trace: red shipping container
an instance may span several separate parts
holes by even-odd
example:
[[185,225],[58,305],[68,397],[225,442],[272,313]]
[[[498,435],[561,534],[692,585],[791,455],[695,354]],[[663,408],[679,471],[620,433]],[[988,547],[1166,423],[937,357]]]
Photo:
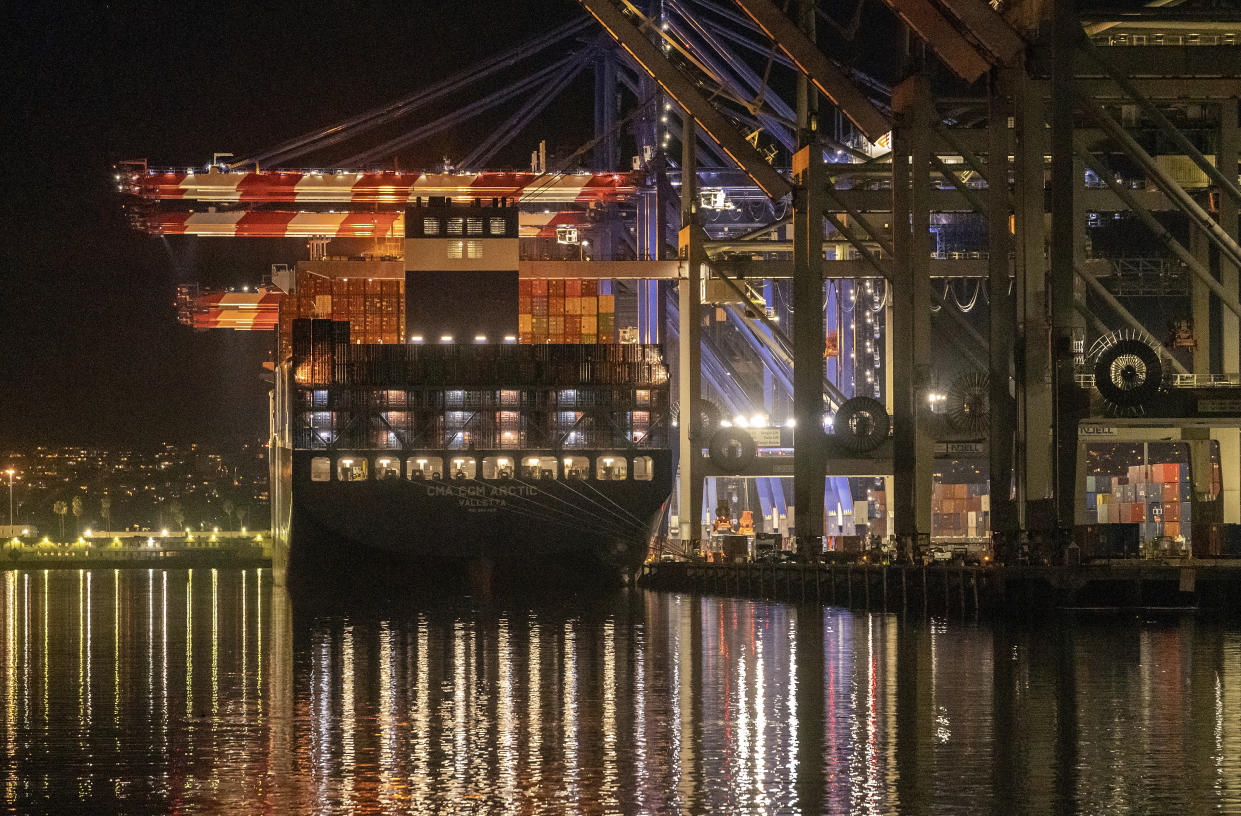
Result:
[[1131,514],[1129,519],[1130,523],[1142,523],[1145,519],[1145,505],[1141,502],[1136,502],[1130,505],[1131,510]]
[[598,293],[598,282],[593,279],[582,280],[581,297],[596,297]]
[[549,314],[554,315],[563,315],[564,313],[565,298],[562,296],[557,296],[553,294],[548,298],[549,308]]
[[1163,509],[1163,517],[1165,521],[1180,521],[1180,501],[1174,501],[1172,502],[1166,502],[1162,505]]
[[1165,465],[1165,481],[1179,483],[1180,479],[1180,463],[1170,463]]
[[564,329],[566,336],[576,336],[581,334],[581,320],[580,316],[574,315],[566,315],[564,319]]
[[518,292],[519,296],[529,296],[533,294],[533,282],[529,279],[519,279],[519,285]]
[[1165,504],[1179,501],[1179,484],[1172,482],[1163,482],[1161,489],[1161,499]]
[[577,279],[564,280],[565,288],[565,298],[581,297],[582,281]]
[[1180,535],[1181,527],[1179,521],[1165,521],[1164,526],[1164,535],[1166,535],[1174,538]]
[[532,295],[537,296],[541,295],[544,296],[548,295],[548,281],[545,279],[535,279],[531,281],[532,285]]
[[558,297],[563,298],[565,295],[565,281],[562,279],[553,279],[548,281],[548,294],[553,297]]
[[532,297],[529,295],[519,294],[518,301],[518,313],[532,313]]

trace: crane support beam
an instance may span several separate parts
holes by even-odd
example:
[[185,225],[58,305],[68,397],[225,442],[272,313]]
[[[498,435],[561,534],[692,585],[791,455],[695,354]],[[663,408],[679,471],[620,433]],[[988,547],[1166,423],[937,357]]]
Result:
[[857,87],[845,73],[826,57],[814,42],[787,16],[769,0],[738,0],[738,4],[746,13],[773,41],[832,103],[872,142],[891,129],[890,122]]
[[952,25],[929,0],[885,0],[886,4],[908,25],[913,29],[956,75],[967,82],[972,83],[989,70],[991,64]]
[[583,6],[654,80],[685,110],[690,113],[705,133],[771,198],[777,199],[791,192],[792,184],[773,167],[748,143],[743,135],[727,117],[711,105],[690,79],[668,61],[664,55],[628,17],[610,0],[578,0]]
[[1026,44],[1020,36],[1014,32],[1002,15],[996,12],[986,0],[938,0],[940,4],[954,14],[961,23],[997,60],[1005,65],[1012,65],[1025,50]]

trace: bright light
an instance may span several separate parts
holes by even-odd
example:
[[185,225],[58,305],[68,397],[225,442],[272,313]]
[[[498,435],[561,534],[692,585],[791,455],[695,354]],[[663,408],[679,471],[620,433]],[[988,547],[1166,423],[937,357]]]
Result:
[[609,457],[608,458],[604,458],[603,461],[606,466],[610,466],[613,463],[614,459]]
[[441,335],[440,341],[444,343],[449,343],[453,342],[453,335]]
[[4,471],[9,477],[13,477],[15,473],[15,469],[9,468]]
[[725,428],[732,427],[732,423],[728,420],[721,420],[720,426]]
[[88,527],[85,531],[85,536],[89,538],[93,535],[92,530]]
[[733,421],[736,426],[744,428],[748,427],[749,423],[746,417],[739,415]]
[[475,342],[484,343],[488,340],[486,335],[479,334],[474,337]]
[[505,458],[497,459],[497,464],[502,467],[509,465],[509,460]]
[[354,460],[348,459],[342,459],[341,464],[346,467],[352,466]]
[[751,419],[751,427],[766,427],[768,424],[768,416],[761,414],[756,414]]
[[415,461],[420,469],[424,467],[426,465],[427,461],[426,459],[419,459]]
[[422,335],[414,335],[410,337],[412,343],[421,343],[425,341]]
[[217,527],[213,527],[213,533],[217,533],[219,532],[219,528]]
[[796,428],[796,418],[790,418],[786,420],[785,425],[786,428]]
[[514,335],[505,335],[504,340],[507,343],[514,343],[517,341],[517,337]]
[[161,536],[163,537],[167,537],[169,536],[169,532],[166,528],[161,531]]

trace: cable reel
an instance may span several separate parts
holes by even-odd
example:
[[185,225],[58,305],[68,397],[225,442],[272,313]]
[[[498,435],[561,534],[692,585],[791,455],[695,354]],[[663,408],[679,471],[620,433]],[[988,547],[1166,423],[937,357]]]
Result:
[[691,428],[691,435],[697,439],[709,439],[719,429],[722,418],[722,411],[716,403],[707,399],[699,399]]
[[856,396],[845,401],[836,413],[833,425],[833,435],[838,444],[854,454],[868,453],[880,447],[888,437],[892,424],[883,404],[878,400],[870,397]]
[[1149,339],[1137,332],[1110,336],[1097,352],[1094,367],[1094,380],[1096,389],[1110,403],[1121,408],[1133,408],[1145,406],[1158,395],[1163,381],[1162,360]]
[[948,390],[946,397],[945,414],[953,428],[964,433],[985,433],[989,428],[989,415],[990,411],[989,396],[990,381],[989,374],[982,372],[970,372],[955,379]]
[[757,453],[757,446],[750,434],[743,429],[732,427],[718,429],[710,439],[709,454],[712,463],[722,470],[731,473],[744,473],[753,462]]

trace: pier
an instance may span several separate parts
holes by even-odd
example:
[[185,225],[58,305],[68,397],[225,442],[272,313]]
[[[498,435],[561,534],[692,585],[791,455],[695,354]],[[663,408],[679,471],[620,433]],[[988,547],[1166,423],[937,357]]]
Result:
[[883,565],[870,564],[654,562],[644,565],[637,584],[650,589],[748,597],[788,602],[825,604],[863,611],[959,616],[991,614],[1017,614],[1063,608],[1235,607],[1241,584],[1241,561],[1186,560],[1180,563],[1131,560],[1075,566]]
[[271,564],[269,539],[262,534],[225,531],[191,535],[128,531],[101,533],[66,543],[55,542],[47,538],[10,538],[0,547],[0,563],[3,569],[175,568],[212,567],[265,567]]

